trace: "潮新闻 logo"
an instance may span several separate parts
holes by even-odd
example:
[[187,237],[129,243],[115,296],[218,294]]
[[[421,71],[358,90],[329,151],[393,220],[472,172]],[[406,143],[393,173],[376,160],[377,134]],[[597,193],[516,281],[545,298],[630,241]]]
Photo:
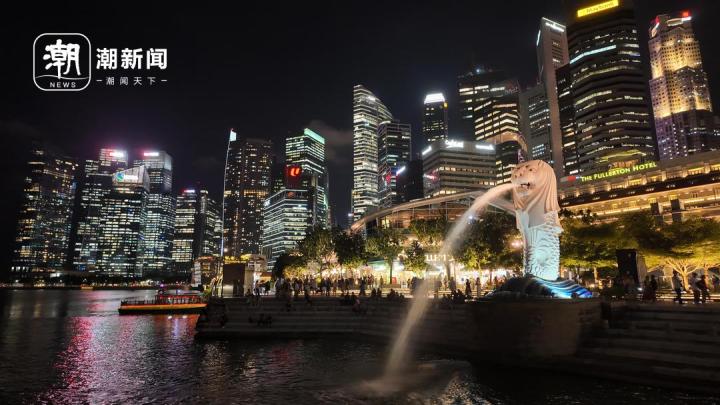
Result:
[[45,33],[40,35],[35,39],[33,47],[34,56],[33,61],[33,77],[35,85],[40,89],[46,91],[79,91],[84,89],[91,83],[91,45],[89,40],[85,35],[78,33]]

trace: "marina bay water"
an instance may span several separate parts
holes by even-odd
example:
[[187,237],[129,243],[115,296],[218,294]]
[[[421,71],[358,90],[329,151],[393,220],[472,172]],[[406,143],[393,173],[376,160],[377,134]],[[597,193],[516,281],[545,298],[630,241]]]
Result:
[[195,316],[118,316],[117,310],[120,300],[151,298],[155,291],[0,290],[0,404],[29,403],[240,403],[273,404],[288,401],[297,404],[314,403],[453,403],[521,404],[612,403],[713,403],[711,398],[598,380],[516,370],[499,370],[480,362],[473,363],[424,353],[415,353],[403,377],[387,381],[393,388],[380,398],[369,384],[384,374],[389,346],[339,336],[304,340],[196,340],[194,336]]

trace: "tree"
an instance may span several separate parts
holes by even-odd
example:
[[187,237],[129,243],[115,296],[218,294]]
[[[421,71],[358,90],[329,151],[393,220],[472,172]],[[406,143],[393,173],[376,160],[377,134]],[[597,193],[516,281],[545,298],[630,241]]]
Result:
[[434,251],[436,251],[438,246],[443,242],[449,226],[447,220],[444,218],[438,218],[434,219],[413,219],[410,224],[409,231],[416,236],[421,245],[427,249]]
[[455,257],[468,267],[480,269],[485,267],[496,268],[501,267],[519,269],[522,265],[522,252],[512,246],[512,241],[520,237],[516,224],[514,216],[504,213],[485,211],[477,221],[473,223],[463,244],[459,246],[454,253]]
[[405,269],[413,272],[417,277],[423,277],[427,267],[426,259],[425,255],[425,251],[418,240],[412,242],[410,246],[405,250],[405,258],[403,262]]
[[276,260],[272,271],[274,278],[291,278],[299,276],[300,271],[302,267],[302,258],[296,255],[288,253],[282,253]]
[[561,235],[561,263],[565,266],[573,266],[591,268],[598,266],[616,267],[616,249],[637,249],[645,258],[646,263],[650,268],[659,267],[668,270],[676,270],[686,278],[688,273],[711,267],[720,262],[720,223],[710,219],[698,218],[689,218],[684,221],[667,224],[659,220],[646,210],[621,216],[615,223],[599,223],[597,216],[586,210],[576,215],[562,213],[562,224],[564,231]]
[[361,234],[357,233],[353,234],[349,234],[336,227],[333,231],[333,239],[334,249],[338,264],[342,267],[352,268],[356,268],[364,264],[366,260],[365,242]]
[[392,283],[393,271],[393,263],[396,257],[403,251],[402,244],[403,237],[398,230],[391,228],[382,228],[377,229],[376,233],[368,238],[367,243],[367,251],[372,254],[384,259],[389,265],[389,274],[390,280]]
[[334,258],[334,251],[333,236],[331,230],[325,228],[319,225],[317,225],[308,231],[304,239],[298,243],[298,250],[303,257],[308,262],[316,262],[320,267],[321,273]]

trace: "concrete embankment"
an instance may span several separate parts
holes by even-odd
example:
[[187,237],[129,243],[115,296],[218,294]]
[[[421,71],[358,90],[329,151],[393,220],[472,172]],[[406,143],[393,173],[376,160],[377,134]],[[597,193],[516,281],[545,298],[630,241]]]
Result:
[[[649,304],[619,302],[605,303],[595,299],[579,300],[527,299],[497,301],[485,300],[469,302],[449,308],[440,308],[434,301],[410,339],[414,347],[458,358],[510,367],[536,368],[685,390],[720,393],[720,307],[687,305],[683,307],[665,303]],[[399,302],[364,299],[362,313],[354,312],[351,305],[341,305],[338,298],[317,297],[310,306],[300,299],[289,310],[284,301],[266,297],[256,304],[249,304],[245,298],[212,299],[197,326],[197,338],[302,338],[332,335],[389,342],[397,333],[409,309],[411,300]],[[271,316],[272,322],[257,322]]]
[[[440,308],[434,301],[412,335],[411,342],[421,347],[470,359],[474,358],[505,363],[536,357],[567,356],[574,354],[584,337],[601,324],[599,302],[592,300],[561,300],[541,299],[509,302],[487,301],[468,302],[450,308]],[[409,309],[411,300],[392,302],[385,300],[363,299],[361,313],[354,312],[351,305],[342,305],[336,297],[313,298],[312,306],[299,299],[289,311],[284,301],[272,298],[260,300],[260,304],[249,304],[244,298],[214,299],[209,303],[206,316],[197,323],[198,337],[233,337],[242,338],[265,337],[301,337],[342,334],[388,341],[395,336]],[[272,317],[272,324],[258,323],[261,317]]]

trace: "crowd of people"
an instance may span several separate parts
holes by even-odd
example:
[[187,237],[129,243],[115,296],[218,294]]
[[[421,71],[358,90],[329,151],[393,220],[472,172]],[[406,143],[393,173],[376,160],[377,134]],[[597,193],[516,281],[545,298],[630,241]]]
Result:
[[[687,287],[679,272],[673,270],[673,275],[671,279],[671,287],[675,294],[673,301],[681,305],[685,303],[682,296],[683,292],[691,292],[693,296],[693,302],[696,304],[705,304],[710,298],[710,291],[706,275],[699,275],[695,272],[692,273],[688,279]],[[720,292],[720,278],[714,275],[712,280],[713,290],[716,292]]]

